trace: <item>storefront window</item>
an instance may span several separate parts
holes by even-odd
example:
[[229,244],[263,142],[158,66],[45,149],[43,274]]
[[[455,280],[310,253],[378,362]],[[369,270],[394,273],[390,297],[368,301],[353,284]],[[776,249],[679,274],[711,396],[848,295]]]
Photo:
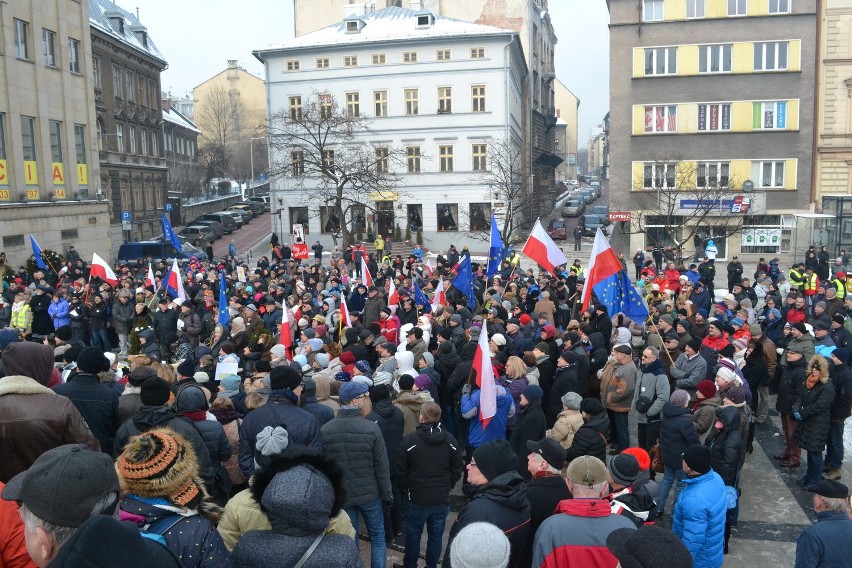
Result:
[[458,231],[458,204],[437,204],[437,227],[438,231]]
[[289,210],[291,232],[293,226],[300,223],[303,227],[304,234],[309,234],[309,215],[307,207],[290,207]]
[[408,226],[413,233],[423,228],[422,213],[422,205],[418,204],[409,204],[407,207],[407,214]]
[[776,254],[781,251],[782,235],[781,216],[756,216],[747,220],[749,224],[745,224],[742,229],[741,248],[741,253],[766,254]]
[[491,205],[490,203],[471,203],[469,212],[470,220],[470,231],[486,231],[490,229]]
[[336,210],[332,207],[320,206],[321,233],[340,233],[340,221]]

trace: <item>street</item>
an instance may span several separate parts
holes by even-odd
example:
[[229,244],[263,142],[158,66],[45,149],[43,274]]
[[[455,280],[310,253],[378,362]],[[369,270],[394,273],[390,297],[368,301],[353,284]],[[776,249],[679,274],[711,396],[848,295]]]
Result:
[[[268,240],[271,234],[271,214],[267,212],[251,220],[251,222],[229,235],[225,235],[213,243],[214,255],[217,259],[227,255],[230,241],[234,240],[238,255],[245,255],[247,251],[251,251],[251,258],[257,258],[259,250],[264,250],[259,245],[262,243],[266,245],[266,249],[268,249]],[[261,254],[266,254],[266,252],[261,252]]]

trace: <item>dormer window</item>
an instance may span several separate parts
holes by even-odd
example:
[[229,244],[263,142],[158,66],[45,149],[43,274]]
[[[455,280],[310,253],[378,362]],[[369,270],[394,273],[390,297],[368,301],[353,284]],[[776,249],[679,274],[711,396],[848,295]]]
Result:
[[422,14],[417,14],[417,28],[426,28],[431,27],[434,23],[434,16],[430,13],[426,13]]
[[365,21],[359,18],[350,18],[345,20],[345,33],[359,33],[363,28],[366,24]]
[[103,14],[109,21],[112,28],[117,32],[122,35],[125,33],[124,28],[124,15],[119,11],[115,9],[109,9]]
[[350,21],[346,22],[346,31],[349,32],[357,32],[358,30],[358,22],[356,21]]

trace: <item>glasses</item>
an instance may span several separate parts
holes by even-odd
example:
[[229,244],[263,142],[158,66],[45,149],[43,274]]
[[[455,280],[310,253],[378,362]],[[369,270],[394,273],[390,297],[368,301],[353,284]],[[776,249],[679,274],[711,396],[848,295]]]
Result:
[[653,356],[643,354],[641,357],[643,359],[651,359],[652,357]]

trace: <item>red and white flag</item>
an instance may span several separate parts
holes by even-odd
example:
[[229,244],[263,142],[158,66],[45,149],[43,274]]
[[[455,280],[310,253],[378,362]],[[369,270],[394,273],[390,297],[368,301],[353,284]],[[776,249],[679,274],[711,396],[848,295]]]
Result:
[[362,282],[365,286],[369,287],[374,285],[373,280],[366,263],[364,256],[361,256],[361,278]]
[[446,296],[444,286],[444,282],[443,278],[439,278],[439,282],[434,294],[431,303],[433,314],[438,307],[445,305],[446,301]]
[[146,287],[156,288],[156,283],[154,275],[152,268],[152,264],[149,261],[149,267],[145,282]]
[[90,268],[90,278],[96,276],[107,282],[113,286],[117,286],[118,280],[114,272],[110,267],[107,262],[102,259],[97,253],[93,253],[93,259]]
[[166,284],[167,290],[174,295],[176,299],[180,299],[182,301],[186,301],[187,297],[183,284],[183,281],[179,266],[176,258],[175,258],[171,269],[168,275],[168,280]]
[[554,269],[560,265],[567,264],[568,260],[560,248],[550,237],[538,219],[522,250],[524,254],[546,269],[555,276]]
[[497,407],[496,394],[496,386],[490,353],[486,324],[483,320],[483,326],[479,338],[473,362],[473,368],[476,372],[476,382],[480,389],[480,419],[483,431],[487,427],[490,421],[496,414]]
[[391,278],[389,278],[388,302],[388,306],[394,314],[398,306],[399,300],[399,295],[396,288],[394,280]]
[[352,325],[349,310],[345,299],[341,294],[341,312],[342,320],[346,327],[352,327]]
[[290,308],[287,305],[286,300],[282,298],[282,321],[280,333],[280,344],[284,345],[285,349],[285,353],[288,360],[292,362],[292,356],[291,351],[293,343],[293,331],[294,315]]

